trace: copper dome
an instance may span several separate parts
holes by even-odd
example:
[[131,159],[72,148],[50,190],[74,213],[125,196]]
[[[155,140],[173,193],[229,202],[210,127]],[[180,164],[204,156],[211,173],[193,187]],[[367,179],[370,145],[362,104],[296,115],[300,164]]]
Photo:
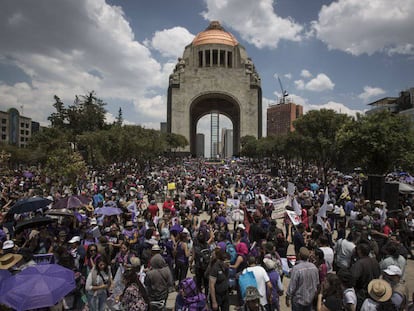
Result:
[[218,21],[212,21],[205,31],[198,33],[192,42],[194,46],[197,46],[207,44],[222,44],[227,45],[234,46],[238,45],[238,42],[234,36],[230,33],[224,30]]

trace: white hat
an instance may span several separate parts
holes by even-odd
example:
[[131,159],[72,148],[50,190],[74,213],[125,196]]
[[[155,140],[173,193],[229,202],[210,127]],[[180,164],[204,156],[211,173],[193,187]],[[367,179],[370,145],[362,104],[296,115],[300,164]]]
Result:
[[6,240],[3,244],[2,249],[5,250],[12,249],[15,245],[13,241],[11,240]]
[[90,218],[90,225],[97,225],[97,221],[96,218],[92,218],[91,220]]
[[182,233],[189,234],[190,234],[189,230],[186,228],[185,227],[182,231]]
[[394,265],[391,265],[389,266],[385,269],[382,271],[389,275],[395,275],[402,276],[402,271],[398,266]]
[[70,243],[80,242],[80,236],[74,236],[67,242],[69,243],[72,244]]
[[245,228],[244,224],[240,224],[236,227],[241,229],[243,230],[246,230],[246,226]]
[[159,245],[157,244],[156,244],[152,246],[151,250],[154,251],[161,251],[161,249]]

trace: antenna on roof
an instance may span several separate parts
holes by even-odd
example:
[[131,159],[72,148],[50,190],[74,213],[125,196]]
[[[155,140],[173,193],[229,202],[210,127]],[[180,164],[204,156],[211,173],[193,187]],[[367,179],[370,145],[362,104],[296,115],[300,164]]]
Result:
[[284,90],[282,83],[278,75],[278,79],[280,87],[282,92],[282,96],[280,100],[280,103],[285,104],[286,102],[285,98],[288,96],[289,96],[289,95],[286,90]]

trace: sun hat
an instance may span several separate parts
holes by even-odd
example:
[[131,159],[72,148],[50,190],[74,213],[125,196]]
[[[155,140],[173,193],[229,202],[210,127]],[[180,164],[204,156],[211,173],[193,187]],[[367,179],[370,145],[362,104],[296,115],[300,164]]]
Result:
[[139,267],[141,264],[140,258],[135,256],[130,258],[130,262],[132,267]]
[[73,243],[80,242],[80,236],[73,236],[68,242],[69,244]]
[[398,266],[394,265],[391,265],[389,266],[385,269],[382,271],[389,275],[395,275],[402,276],[402,271]]
[[2,249],[5,250],[11,249],[14,248],[15,245],[13,241],[11,240],[6,240],[3,244]]
[[368,292],[371,298],[378,302],[383,302],[387,301],[391,298],[392,294],[392,289],[390,284],[386,281],[382,279],[373,279],[368,285]]
[[6,270],[12,267],[20,261],[23,257],[23,256],[19,254],[15,254],[9,253],[10,254],[6,254],[1,257],[0,258],[0,270]]
[[259,299],[262,297],[259,292],[257,288],[252,286],[248,286],[246,289],[245,296],[245,301],[249,301]]
[[151,250],[155,252],[160,251],[161,251],[161,249],[159,245],[157,244],[156,244],[152,246]]
[[269,270],[275,270],[277,266],[277,263],[273,260],[269,258],[264,258],[263,261],[264,264],[268,271]]
[[246,230],[246,228],[244,224],[238,224],[237,228],[244,230]]

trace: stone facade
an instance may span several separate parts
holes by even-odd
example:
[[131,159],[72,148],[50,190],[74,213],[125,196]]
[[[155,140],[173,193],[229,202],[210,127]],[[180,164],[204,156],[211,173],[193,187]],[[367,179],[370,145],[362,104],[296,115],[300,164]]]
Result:
[[200,33],[184,50],[183,57],[178,59],[174,72],[170,76],[170,80],[168,92],[167,115],[167,130],[172,133],[181,134],[189,140],[190,144],[184,151],[189,152],[195,155],[196,145],[196,125],[199,119],[212,111],[217,111],[227,116],[233,122],[234,144],[235,155],[240,151],[240,137],[250,135],[260,138],[262,134],[262,96],[259,76],[251,60],[247,56],[244,48],[233,39],[232,44],[214,43],[223,41],[216,38],[222,34],[227,39],[230,34],[226,32],[219,26],[219,31],[215,28],[214,37],[210,40],[204,40],[199,45],[198,37],[209,32],[209,27],[204,33]]

